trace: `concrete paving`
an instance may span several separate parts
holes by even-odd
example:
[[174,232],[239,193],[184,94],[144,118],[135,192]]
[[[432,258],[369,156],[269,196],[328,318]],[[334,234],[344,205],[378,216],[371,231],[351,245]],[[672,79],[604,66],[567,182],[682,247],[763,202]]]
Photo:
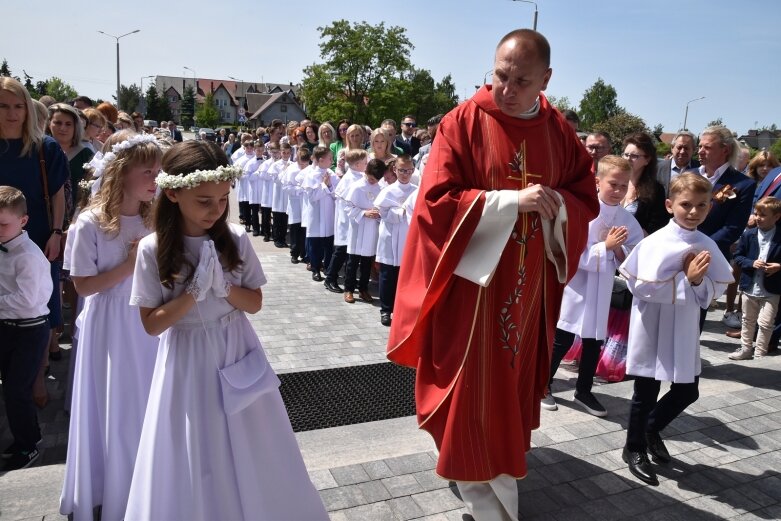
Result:
[[[560,406],[558,412],[543,411],[541,428],[533,434],[533,448],[528,456],[530,473],[519,485],[522,519],[628,519],[642,514],[649,519],[781,519],[781,377],[781,355],[748,362],[730,362],[726,356],[736,348],[736,341],[726,338],[719,320],[723,311],[715,308],[710,314],[702,340],[703,371],[700,398],[663,433],[675,460],[666,467],[658,467],[660,486],[647,487],[630,475],[621,459],[632,381],[598,386],[594,390],[608,409],[608,417],[600,420],[581,411],[572,399],[575,375],[563,366],[553,386]],[[437,455],[431,437],[416,428],[414,416],[298,433],[297,437],[312,478],[334,520],[463,520],[465,511],[453,485],[433,473]],[[291,265],[286,251],[252,238],[270,283],[264,289],[264,309],[251,319],[277,372],[289,372],[383,362],[387,329],[380,325],[378,307],[363,303],[345,304],[340,295],[326,292],[320,283],[313,282],[303,265]],[[0,474],[0,520],[65,519],[57,513],[67,442],[68,416],[61,410],[69,353],[66,347],[64,359],[54,363],[47,383],[52,401],[40,413],[43,432],[42,455],[34,468]],[[11,439],[0,401],[0,444]]]

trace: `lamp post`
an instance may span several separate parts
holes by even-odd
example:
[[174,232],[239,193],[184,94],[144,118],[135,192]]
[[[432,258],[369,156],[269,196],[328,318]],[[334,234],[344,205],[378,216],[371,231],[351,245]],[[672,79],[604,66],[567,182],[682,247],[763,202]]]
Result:
[[515,1],[519,1],[521,2],[533,4],[535,7],[533,23],[533,30],[537,31],[538,10],[538,8],[537,3],[531,0],[512,0]]
[[143,83],[144,79],[154,78],[156,76],[152,75],[148,75],[150,76],[145,76],[141,77],[140,88],[141,94],[140,105],[141,103],[141,108],[140,112],[144,114],[146,114],[146,103],[144,91],[143,87]]
[[194,85],[195,94],[197,95],[197,85],[196,72],[192,69],[186,66],[183,66],[183,69],[190,71],[193,75]]
[[[228,76],[228,78],[238,82],[240,83],[240,91],[243,87],[243,80],[230,76]],[[246,93],[245,91],[243,98],[245,101],[240,106],[240,108],[245,108],[244,106],[246,103]]]
[[685,114],[685,116],[683,124],[683,130],[687,130],[687,125],[688,111],[689,105],[693,102],[705,99],[705,96],[691,100],[686,103]]
[[115,39],[116,43],[116,62],[117,84],[117,106],[119,109],[120,97],[120,55],[119,40],[124,37],[133,34],[140,32],[140,28],[130,32],[119,36],[115,36],[104,32],[99,30],[99,33]]

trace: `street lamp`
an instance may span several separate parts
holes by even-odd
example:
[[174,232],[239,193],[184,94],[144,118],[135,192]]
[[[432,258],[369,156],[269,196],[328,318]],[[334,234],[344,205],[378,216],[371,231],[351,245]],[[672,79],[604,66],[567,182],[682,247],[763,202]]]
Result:
[[533,25],[533,30],[537,31],[538,10],[537,3],[531,0],[512,0],[515,1],[519,1],[521,2],[533,4],[535,7]]
[[[228,78],[240,83],[240,91],[243,87],[243,80],[236,78],[232,76],[228,76]],[[240,109],[245,109],[246,102],[246,93],[245,91],[243,98],[245,101],[240,105]],[[244,117],[242,112],[239,117]],[[239,122],[241,127],[243,122]]]
[[193,75],[194,85],[195,94],[197,95],[197,91],[198,89],[197,87],[196,72],[192,69],[186,66],[183,66],[183,69],[190,71]]
[[140,100],[141,108],[140,113],[141,111],[144,115],[146,110],[146,105],[145,96],[143,88],[143,80],[146,79],[153,78],[156,76],[152,75],[148,75],[150,76],[145,76],[141,77],[140,87],[141,95]]
[[697,101],[705,99],[705,96],[691,100],[686,103],[685,114],[685,116],[683,124],[683,130],[687,130],[687,124],[688,112],[689,104],[694,102]]
[[140,32],[140,29],[138,29],[119,36],[116,36],[106,33],[103,31],[98,30],[99,33],[115,39],[116,41],[116,58],[117,80],[117,106],[119,109],[120,97],[120,59],[119,40],[124,37],[133,34]]

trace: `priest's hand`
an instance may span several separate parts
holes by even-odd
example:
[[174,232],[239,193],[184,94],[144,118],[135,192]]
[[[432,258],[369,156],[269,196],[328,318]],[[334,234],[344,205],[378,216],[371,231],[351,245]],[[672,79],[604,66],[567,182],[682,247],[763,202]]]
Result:
[[524,189],[518,192],[519,213],[538,212],[542,218],[550,220],[555,218],[558,214],[561,202],[556,191],[549,187],[538,184],[530,184]]
[[705,250],[697,254],[691,253],[687,255],[684,261],[684,272],[687,278],[692,285],[696,286],[700,284],[709,266],[711,257],[709,251]]
[[628,237],[628,231],[626,226],[615,227],[614,225],[609,231],[605,240],[605,248],[609,251],[616,251],[620,249],[626,241]]

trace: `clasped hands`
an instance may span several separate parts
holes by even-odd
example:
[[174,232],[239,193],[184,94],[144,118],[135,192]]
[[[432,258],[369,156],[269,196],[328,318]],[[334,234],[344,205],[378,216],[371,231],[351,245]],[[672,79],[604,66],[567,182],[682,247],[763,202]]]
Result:
[[765,261],[757,259],[753,263],[753,268],[764,271],[766,275],[773,275],[781,269],[781,264],[777,263],[768,263]]
[[223,272],[216,249],[212,240],[207,240],[202,245],[200,252],[200,256],[199,263],[194,272],[193,276],[186,289],[187,293],[191,294],[196,302],[204,300],[209,291],[213,291],[214,295],[219,298],[224,298],[229,295],[231,284],[225,280]]
[[561,206],[561,201],[557,192],[553,189],[544,185],[529,183],[526,188],[518,192],[518,213],[538,212],[542,218],[548,220],[555,219]]

